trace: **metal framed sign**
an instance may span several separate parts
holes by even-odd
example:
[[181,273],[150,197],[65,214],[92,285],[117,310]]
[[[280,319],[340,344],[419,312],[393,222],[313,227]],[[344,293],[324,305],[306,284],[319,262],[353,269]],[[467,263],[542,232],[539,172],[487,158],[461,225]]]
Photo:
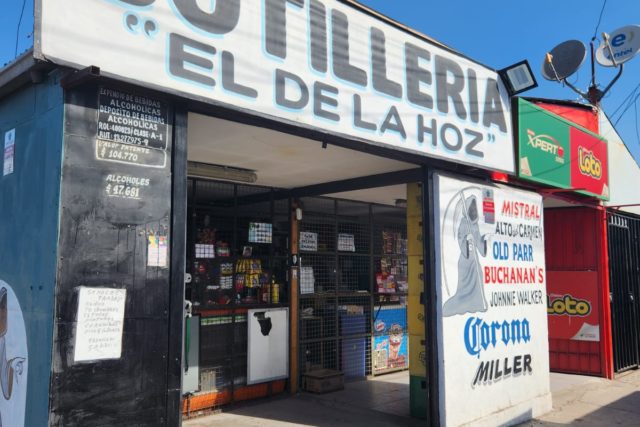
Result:
[[521,178],[561,188],[571,189],[581,193],[598,197],[605,200],[609,199],[608,157],[607,144],[605,139],[525,100],[519,98],[518,105],[519,174]]
[[218,105],[222,105],[298,125],[381,146],[493,170],[515,173],[508,95],[495,71],[380,20],[352,5],[335,0],[231,0],[211,2],[192,0],[41,0],[36,7],[36,57],[79,68],[94,65],[100,68],[102,74]]

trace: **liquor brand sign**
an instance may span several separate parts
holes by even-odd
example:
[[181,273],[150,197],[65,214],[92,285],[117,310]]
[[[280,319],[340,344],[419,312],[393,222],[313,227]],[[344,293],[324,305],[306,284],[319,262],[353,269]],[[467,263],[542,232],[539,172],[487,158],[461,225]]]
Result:
[[523,99],[518,99],[518,106],[519,176],[525,179],[561,188],[574,189],[579,192],[597,197],[605,200],[609,200],[607,143],[603,138]]
[[545,257],[542,198],[537,194],[491,185],[487,185],[439,175],[436,179],[436,208],[438,218],[436,238],[436,269],[438,300],[438,327],[441,397],[440,409],[445,425],[461,425],[492,417],[492,425],[512,421],[524,413],[538,414],[550,408]]
[[508,95],[496,72],[442,47],[375,18],[357,7],[335,0],[61,0],[40,0],[35,47],[37,57],[76,67],[99,66],[102,73],[191,98],[346,137],[359,139],[371,144],[515,174],[515,165]]

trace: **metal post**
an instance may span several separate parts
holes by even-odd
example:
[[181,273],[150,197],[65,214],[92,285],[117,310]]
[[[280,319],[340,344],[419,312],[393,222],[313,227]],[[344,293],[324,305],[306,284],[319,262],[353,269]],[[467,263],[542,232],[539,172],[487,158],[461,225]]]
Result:
[[436,291],[437,286],[436,279],[436,250],[435,233],[437,221],[433,177],[435,171],[424,165],[422,184],[423,222],[423,230],[424,275],[423,285],[424,283],[423,297],[425,305],[425,319],[427,366],[427,406],[428,410],[427,417],[428,425],[435,427],[440,425],[439,363],[438,358],[439,351],[437,334],[438,326],[437,307],[438,303]]

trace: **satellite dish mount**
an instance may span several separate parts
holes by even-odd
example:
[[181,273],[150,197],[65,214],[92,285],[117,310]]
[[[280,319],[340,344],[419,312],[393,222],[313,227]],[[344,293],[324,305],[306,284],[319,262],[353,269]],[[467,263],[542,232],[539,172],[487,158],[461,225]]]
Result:
[[[602,99],[622,75],[625,62],[633,58],[640,50],[640,25],[628,25],[617,30],[610,34],[602,33],[603,43],[596,49],[593,42],[594,38],[590,44],[591,62],[591,83],[587,92],[583,92],[567,81],[568,77],[574,74],[582,64],[586,55],[586,46],[578,40],[570,40],[560,44],[546,54],[542,69],[543,77],[548,80],[560,82],[567,86],[591,104],[597,106]],[[603,90],[598,89],[595,78],[595,64],[596,60],[601,66],[618,68],[617,74]]]

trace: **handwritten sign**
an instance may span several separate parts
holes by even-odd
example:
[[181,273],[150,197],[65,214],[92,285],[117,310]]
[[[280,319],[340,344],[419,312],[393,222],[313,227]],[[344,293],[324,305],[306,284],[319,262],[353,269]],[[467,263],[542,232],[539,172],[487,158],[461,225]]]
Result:
[[355,247],[355,243],[354,234],[339,233],[338,236],[338,251],[352,252],[356,251]]
[[316,252],[318,249],[318,234],[311,232],[300,232],[299,250],[304,251],[311,251]]
[[122,289],[81,287],[79,291],[76,334],[74,358],[74,362],[87,361],[92,361],[108,359],[116,359],[121,358],[124,313],[126,297],[126,290]]

